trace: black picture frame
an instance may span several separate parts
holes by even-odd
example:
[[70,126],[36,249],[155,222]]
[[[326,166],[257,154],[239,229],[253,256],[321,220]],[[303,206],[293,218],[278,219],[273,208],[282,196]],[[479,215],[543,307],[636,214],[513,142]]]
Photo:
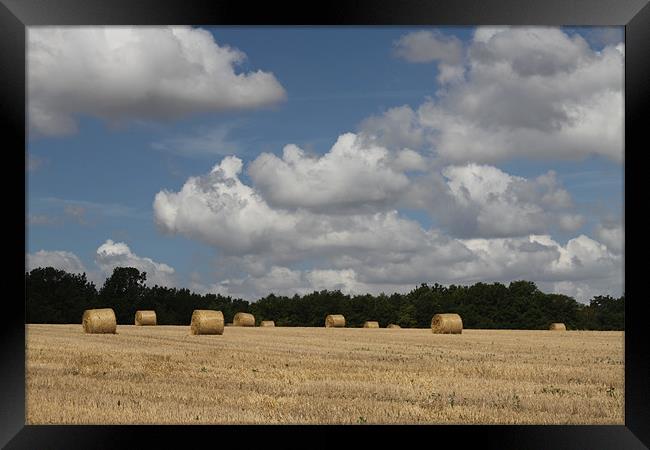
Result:
[[[197,0],[0,0],[0,114],[6,155],[18,159],[18,147],[26,145],[25,108],[25,27],[39,25],[418,25],[625,25],[625,194],[626,214],[633,213],[643,193],[642,154],[646,151],[644,127],[650,118],[650,0],[443,0],[359,0],[320,2],[260,2],[256,4],[234,0],[201,1]],[[328,441],[349,441],[351,433],[361,433],[366,445],[385,442],[392,438],[407,439],[406,445],[414,445],[416,436],[432,444],[453,438],[454,446],[473,440],[482,448],[557,449],[569,448],[598,449],[647,448],[650,444],[650,358],[648,333],[643,308],[637,264],[628,262],[625,273],[626,307],[625,314],[625,426],[491,426],[473,425],[383,426],[44,426],[25,425],[25,337],[24,306],[15,295],[4,298],[1,334],[2,382],[0,388],[0,444],[9,448],[141,448],[144,444],[162,446],[179,438],[187,444],[206,439],[217,444],[229,436],[245,437],[246,447],[271,442],[283,435],[282,444],[291,447],[291,442],[309,446],[315,441],[303,434],[326,433]],[[646,223],[631,216],[625,219],[626,247],[626,260],[643,262],[641,226]],[[12,278],[12,284],[24,295],[24,271]],[[26,241],[15,249],[16,258],[25,261]],[[26,195],[23,202],[14,195],[15,208],[26,207]],[[15,236],[25,236],[27,231],[20,226]],[[18,311],[6,312],[11,305]],[[22,242],[12,234],[11,241]]]

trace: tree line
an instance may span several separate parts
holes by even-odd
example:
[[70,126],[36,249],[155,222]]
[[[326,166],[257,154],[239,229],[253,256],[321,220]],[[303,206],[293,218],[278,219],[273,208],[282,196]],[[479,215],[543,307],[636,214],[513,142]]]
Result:
[[95,308],[114,308],[118,324],[133,324],[136,310],[155,310],[159,325],[188,325],[194,309],[210,309],[222,311],[226,322],[232,322],[235,312],[248,312],[254,315],[258,324],[263,320],[274,320],[277,326],[323,326],[327,314],[344,314],[347,327],[361,327],[366,320],[377,320],[382,328],[393,322],[405,328],[428,328],[435,313],[459,313],[465,328],[494,329],[547,329],[551,322],[564,322],[568,329],[601,330],[624,330],[624,297],[595,296],[587,306],[566,295],[542,293],[532,281],[514,281],[507,286],[501,283],[476,283],[470,286],[454,285],[447,286],[422,284],[405,294],[347,295],[338,290],[322,290],[303,295],[285,296],[270,294],[254,302],[217,294],[198,294],[190,290],[146,285],[146,273],[131,267],[116,267],[99,290],[82,274],[70,273],[50,267],[34,269],[26,273],[26,323],[80,323],[84,310]]

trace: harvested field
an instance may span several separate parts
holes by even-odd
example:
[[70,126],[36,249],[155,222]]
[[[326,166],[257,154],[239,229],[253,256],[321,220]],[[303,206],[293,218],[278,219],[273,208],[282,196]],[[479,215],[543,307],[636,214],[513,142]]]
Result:
[[364,329],[342,328],[229,327],[222,335],[190,335],[190,326],[167,326],[145,327],[117,325],[117,334],[84,334],[81,325],[27,325],[26,424],[66,424],[333,423],[342,424],[377,423],[623,424],[624,397],[623,332],[568,331],[563,333],[544,331],[478,330],[466,329],[460,335],[433,334],[430,329],[378,329],[371,333]]

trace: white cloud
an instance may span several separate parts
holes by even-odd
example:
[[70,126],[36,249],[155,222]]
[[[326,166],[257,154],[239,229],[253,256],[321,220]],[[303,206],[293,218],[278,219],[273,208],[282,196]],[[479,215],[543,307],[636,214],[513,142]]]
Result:
[[442,84],[458,82],[463,79],[465,71],[464,65],[462,64],[464,51],[462,42],[454,36],[445,35],[437,31],[418,31],[408,33],[404,35],[394,43],[394,54],[398,57],[412,63],[423,63],[438,62],[438,82]]
[[[482,253],[485,263],[489,263],[493,268],[506,273],[505,268],[519,276],[526,274],[537,281],[579,281],[595,279],[612,273],[611,271],[620,268],[620,257],[609,252],[604,245],[584,235],[568,240],[566,245],[562,246],[547,235],[532,235],[526,238],[492,239],[476,239],[463,241],[469,248],[478,253]],[[623,281],[619,279],[619,284]]]
[[380,252],[397,252],[412,251],[430,238],[417,222],[400,217],[396,210],[375,211],[362,208],[358,211],[347,210],[343,213],[317,212],[304,208],[289,208],[272,207],[258,191],[242,183],[238,176],[242,169],[242,161],[235,157],[227,157],[208,174],[200,177],[190,177],[179,192],[162,191],[157,194],[153,203],[155,221],[163,232],[177,233],[203,241],[233,255],[268,254],[278,258],[300,259],[306,255],[319,257],[338,254],[345,251]]
[[480,26],[475,29],[473,39],[476,42],[486,43],[495,35],[504,31],[508,31],[508,27],[481,26]]
[[373,144],[392,149],[411,148],[420,148],[424,143],[424,132],[420,124],[416,114],[409,106],[402,106],[389,109],[384,114],[371,116],[363,120],[359,126],[359,128],[362,132],[359,137],[364,140]]
[[237,72],[235,68],[247,58],[241,51],[215,42],[213,36],[206,30],[187,27],[30,27],[28,31],[27,53],[29,114],[30,128],[38,134],[55,135],[74,133],[77,129],[76,116],[81,115],[95,116],[114,124],[129,120],[162,120],[183,117],[191,114],[267,106],[285,99],[286,93],[272,73],[260,71]]
[[[570,240],[563,246],[546,235],[535,235],[519,238],[452,240],[440,235],[424,244],[420,248],[404,254],[355,253],[349,250],[331,259],[329,268],[300,269],[271,264],[254,273],[246,273],[242,276],[221,277],[204,292],[216,292],[253,300],[271,293],[283,295],[303,294],[322,289],[338,289],[348,294],[407,292],[422,282],[447,284],[471,284],[480,281],[508,283],[520,279],[535,281],[544,292],[555,292],[573,296],[580,301],[586,302],[595,295],[621,295],[623,287],[623,275],[620,258],[610,252],[601,244],[583,235]],[[232,264],[234,259],[227,261]]]
[[347,133],[340,136],[329,152],[321,156],[308,156],[305,151],[294,145],[285,145],[281,159],[272,154],[262,153],[247,168],[256,188],[270,204],[281,207],[296,208],[305,208],[318,211],[347,209],[358,210],[364,207],[376,208],[387,203],[393,203],[395,198],[404,191],[409,182],[407,177],[398,169],[391,167],[395,163],[400,169],[411,168],[418,163],[418,154],[406,151],[398,155],[398,161],[384,148],[372,145],[366,145],[352,133]]
[[175,270],[166,264],[153,261],[151,258],[138,256],[131,251],[127,244],[120,242],[114,242],[109,239],[98,248],[96,253],[95,262],[102,272],[107,276],[111,275],[115,267],[132,267],[136,268],[141,272],[146,272],[147,279],[146,284],[152,286],[156,284],[163,286],[173,286],[176,284],[174,278]]
[[41,250],[27,255],[26,256],[26,264],[29,271],[41,267],[53,267],[59,270],[64,270],[70,273],[83,273],[87,271],[79,258],[73,253],[65,251],[49,251]]
[[509,67],[513,72],[522,77],[539,76],[543,77],[553,75],[560,72],[569,73],[575,70],[590,58],[593,53],[584,39],[578,35],[571,37],[558,28],[534,27],[512,27],[497,31],[493,29],[488,33],[479,36],[470,47],[469,51],[473,65],[481,65],[498,66],[503,64]]
[[[396,210],[374,211],[316,211],[305,207],[285,208],[270,205],[263,194],[238,179],[244,165],[237,157],[227,157],[207,175],[189,178],[179,192],[160,191],[153,202],[157,225],[165,232],[176,233],[208,243],[220,252],[220,263],[215,266],[213,291],[253,299],[272,292],[289,294],[323,288],[339,288],[348,293],[406,291],[421,282],[464,283],[526,279],[547,283],[582,283],[609,276],[612,288],[622,285],[620,279],[611,280],[611,275],[621,264],[620,257],[609,251],[603,244],[581,235],[562,246],[547,235],[529,234],[543,223],[566,221],[566,208],[571,206],[571,198],[558,185],[553,171],[531,180],[511,176],[493,167],[473,165],[448,167],[444,172],[448,198],[459,217],[455,219],[461,225],[464,211],[470,211],[478,231],[469,234],[486,234],[489,238],[458,239],[434,229],[424,229],[418,222],[402,217]],[[294,154],[288,161],[301,161],[303,156]],[[303,195],[311,195],[310,189],[302,189]]]
[[572,214],[568,213],[559,215],[558,219],[559,223],[558,224],[561,229],[565,231],[576,231],[584,225],[586,221],[585,217],[579,214]]
[[452,65],[457,65],[461,62],[463,55],[463,46],[461,41],[457,38],[453,36],[448,36],[436,31],[417,31],[408,33],[404,35],[394,43],[394,54],[398,57],[410,62],[417,63],[426,63],[438,61]]
[[452,235],[458,237],[504,237],[523,236],[533,233],[545,233],[556,228],[568,231],[576,231],[585,221],[581,215],[572,212],[573,204],[570,194],[559,184],[555,173],[551,171],[531,179],[510,175],[495,167],[470,163],[471,164],[445,166],[433,169],[425,175],[412,179],[409,190],[400,201],[402,205],[409,207],[428,211],[432,219]]
[[[592,155],[601,155],[618,162],[623,161],[623,98],[624,50],[623,43],[611,44],[600,50],[592,50],[584,39],[577,35],[571,36],[559,29],[541,27],[485,28],[479,27],[468,46],[464,77],[450,69],[442,75],[454,81],[441,87],[436,99],[426,101],[415,110],[407,111],[400,107],[400,117],[417,115],[417,123],[409,125],[424,142],[423,146],[449,162],[491,162],[516,157],[539,159],[577,159]],[[397,134],[381,139],[398,147],[403,144]],[[398,122],[390,109],[385,115],[384,123]],[[373,129],[362,122],[361,131],[373,134]]]
[[437,79],[440,84],[445,84],[461,82],[464,78],[465,72],[464,66],[460,65],[451,65],[442,63],[438,65],[439,73]]
[[[340,135],[334,146],[325,155],[311,156],[295,145],[286,145],[281,158],[264,152],[249,164],[248,171],[254,187],[244,185],[238,177],[244,163],[236,157],[225,158],[208,176],[190,178],[178,194],[162,190],[154,202],[156,220],[165,231],[184,230],[210,243],[217,239],[233,251],[251,246],[264,246],[256,236],[285,234],[299,223],[304,224],[316,220],[313,214],[362,216],[382,212],[390,212],[401,206],[427,210],[434,219],[457,236],[490,237],[522,236],[531,233],[542,233],[554,226],[574,232],[584,223],[582,216],[567,211],[573,206],[569,193],[559,186],[554,172],[549,172],[531,180],[509,175],[494,167],[474,164],[437,168],[429,159],[410,149],[390,151],[352,133]],[[195,220],[188,223],[187,218],[204,215],[210,212],[210,220],[223,221],[217,231]],[[223,165],[233,166],[232,175],[224,177]],[[320,222],[332,224],[334,219],[319,217]],[[243,213],[250,218],[243,223],[238,215]],[[407,176],[411,172],[426,171],[414,177]],[[178,224],[174,224],[178,209],[181,214]]]
[[598,239],[602,242],[613,252],[620,255],[623,252],[625,244],[625,231],[622,224],[608,221],[597,225],[595,232]]
[[[470,164],[463,166],[449,166],[442,171],[448,181],[448,185],[457,208],[462,211],[460,215],[461,221],[458,225],[468,227],[472,223],[466,219],[474,219],[476,228],[473,234],[481,236],[503,237],[542,232],[550,227],[553,221],[562,220],[564,226],[567,216],[556,217],[553,210],[570,206],[570,195],[558,186],[553,173],[548,173],[534,180],[509,175],[492,166]],[[467,215],[472,209],[475,214]]]
[[252,189],[240,181],[238,176],[242,169],[242,161],[236,157],[226,157],[205,176],[189,178],[180,192],[160,191],[155,197],[153,205],[155,222],[164,232],[185,234],[229,251],[249,253],[272,244],[269,240],[270,236],[290,234],[297,225],[297,218],[274,210]]
[[392,161],[392,165],[395,170],[402,172],[419,172],[426,171],[429,163],[421,154],[407,148],[396,152],[394,160]]

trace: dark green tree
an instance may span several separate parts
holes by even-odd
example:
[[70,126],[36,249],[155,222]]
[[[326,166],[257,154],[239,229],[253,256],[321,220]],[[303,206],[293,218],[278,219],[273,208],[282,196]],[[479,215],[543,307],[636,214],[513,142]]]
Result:
[[617,330],[624,329],[625,297],[624,295],[619,298],[614,298],[608,295],[606,296],[596,296],[591,300],[589,308],[593,311],[592,318],[591,328],[599,330]]
[[115,312],[118,324],[133,324],[135,313],[138,309],[142,309],[146,288],[145,284],[146,280],[146,272],[140,272],[137,268],[129,267],[115,267],[111,276],[107,278],[99,293],[99,299],[100,307],[113,308]]
[[435,313],[460,313],[465,328],[546,329],[551,322],[563,322],[571,329],[624,330],[625,297],[596,296],[587,306],[566,295],[542,293],[533,282],[522,280],[513,282],[507,287],[500,283],[476,283],[471,286],[452,285],[448,286],[422,284],[406,294],[394,293],[390,296],[365,294],[352,296],[343,293],[339,290],[323,290],[290,297],[271,294],[254,302],[210,293],[200,295],[189,290],[160,286],[146,287],[146,274],[133,267],[116,267],[98,293],[94,285],[86,279],[86,275],[71,274],[50,267],[35,269],[26,274],[26,311],[28,323],[79,323],[83,311],[88,308],[107,307],[114,308],[119,324],[132,324],[136,309],[152,309],[156,311],[159,324],[188,325],[194,309],[212,309],[222,311],[226,322],[231,322],[236,312],[253,312],[258,323],[262,320],[274,320],[278,326],[323,326],[326,314],[344,314],[347,327],[359,327],[367,320],[376,320],[383,327],[390,323],[397,323],[404,327],[428,328]]
[[404,303],[400,308],[397,314],[397,319],[396,323],[402,327],[407,328],[412,328],[418,326],[415,317],[416,309],[414,305],[408,303]]
[[95,307],[96,303],[97,292],[94,284],[88,281],[85,274],[74,274],[49,267],[44,268],[36,268],[26,274],[26,323],[80,323],[84,310]]

